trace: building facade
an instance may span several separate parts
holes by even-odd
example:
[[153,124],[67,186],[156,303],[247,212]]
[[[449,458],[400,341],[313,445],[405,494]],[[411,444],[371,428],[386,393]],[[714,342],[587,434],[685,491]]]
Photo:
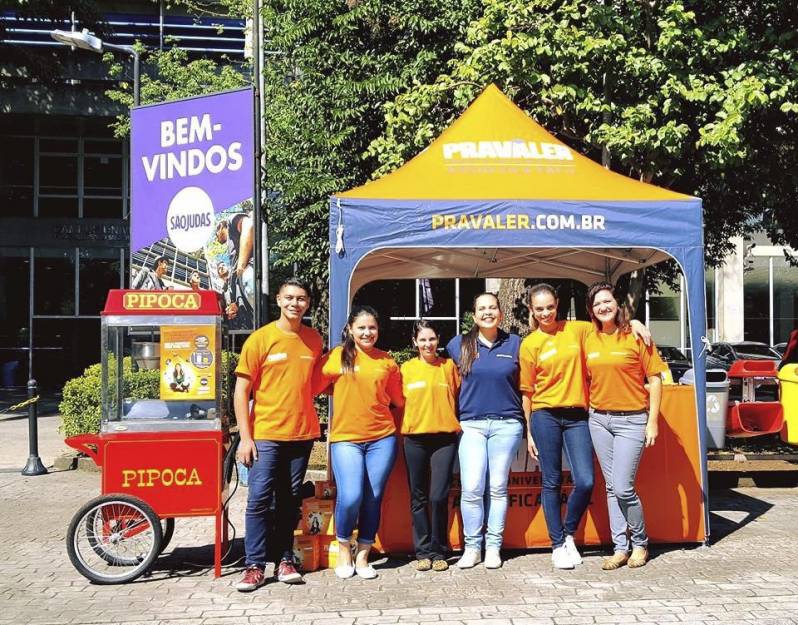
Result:
[[[20,386],[33,376],[45,387],[56,387],[99,359],[99,317],[108,289],[125,287],[129,272],[129,149],[127,141],[115,138],[109,126],[123,110],[104,93],[115,86],[100,55],[58,44],[50,36],[50,30],[91,30],[110,43],[129,45],[139,41],[152,50],[175,46],[185,49],[191,58],[206,56],[242,61],[244,56],[244,22],[215,17],[197,19],[175,10],[165,0],[114,2],[96,1],[97,13],[79,15],[66,2],[49,18],[9,10],[0,14],[0,223],[0,387]],[[170,284],[182,284],[191,268],[183,262],[171,262]],[[80,3],[83,11],[92,3]]]

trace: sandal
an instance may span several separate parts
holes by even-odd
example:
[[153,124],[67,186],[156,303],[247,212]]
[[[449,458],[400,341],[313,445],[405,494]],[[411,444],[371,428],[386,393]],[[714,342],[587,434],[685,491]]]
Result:
[[417,571],[422,572],[428,571],[432,568],[433,564],[429,558],[424,558],[416,561],[415,567]]
[[625,564],[630,561],[628,552],[622,551],[617,551],[610,557],[605,559],[602,565],[602,570],[608,571],[613,570],[617,570]]
[[643,566],[647,563],[648,559],[648,552],[646,547],[635,547],[632,552],[632,554],[628,561],[628,568],[639,568]]
[[438,559],[433,561],[432,566],[432,571],[440,572],[448,570],[449,566],[448,562],[442,559]]

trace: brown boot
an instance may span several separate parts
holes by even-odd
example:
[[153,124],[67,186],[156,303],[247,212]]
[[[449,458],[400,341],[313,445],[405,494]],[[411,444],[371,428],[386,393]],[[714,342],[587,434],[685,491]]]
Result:
[[621,567],[629,561],[629,556],[628,552],[622,551],[616,551],[612,556],[604,560],[601,568],[606,571],[615,570]]

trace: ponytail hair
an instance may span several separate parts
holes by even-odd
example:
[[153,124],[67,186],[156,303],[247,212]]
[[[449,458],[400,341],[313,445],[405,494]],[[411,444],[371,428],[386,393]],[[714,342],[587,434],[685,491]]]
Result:
[[[459,369],[462,377],[464,377],[470,374],[473,364],[477,357],[478,349],[478,343],[479,327],[474,323],[473,327],[462,337],[460,352],[460,360]],[[476,303],[479,298],[485,296],[489,296],[495,299],[500,311],[501,311],[500,303],[496,294],[491,292],[484,292],[479,294],[474,298],[472,309],[476,314]]]
[[601,291],[608,290],[616,301],[617,307],[617,311],[615,317],[616,326],[624,333],[631,332],[630,321],[626,310],[620,303],[616,294],[616,287],[607,281],[599,281],[592,284],[588,289],[586,300],[587,313],[597,329],[602,330],[602,324],[596,317],[593,310],[593,306],[596,295]]
[[345,374],[354,372],[354,364],[357,352],[354,339],[350,327],[359,316],[368,315],[373,316],[379,328],[379,317],[377,311],[369,305],[358,305],[353,308],[348,317],[347,322],[342,331],[342,353],[341,357],[342,369]]
[[532,301],[537,294],[548,293],[557,301],[559,299],[556,291],[554,287],[548,283],[538,283],[531,288],[529,294],[529,320],[530,326],[533,331],[539,327],[539,324],[534,315]]

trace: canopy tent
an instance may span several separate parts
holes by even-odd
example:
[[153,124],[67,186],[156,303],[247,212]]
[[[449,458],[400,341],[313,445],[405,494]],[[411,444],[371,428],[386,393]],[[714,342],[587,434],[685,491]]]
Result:
[[[696,437],[705,450],[705,357],[700,348],[705,331],[705,307],[702,208],[700,200],[613,173],[562,143],[513,104],[497,87],[490,85],[466,111],[425,150],[397,170],[381,178],[331,198],[330,225],[330,311],[331,337],[345,324],[351,299],[359,287],[377,279],[480,277],[572,278],[588,284],[604,278],[614,281],[623,274],[673,257],[684,273],[695,371]],[[706,498],[706,456],[700,453],[701,491]],[[708,512],[702,501],[705,529],[708,533]]]

